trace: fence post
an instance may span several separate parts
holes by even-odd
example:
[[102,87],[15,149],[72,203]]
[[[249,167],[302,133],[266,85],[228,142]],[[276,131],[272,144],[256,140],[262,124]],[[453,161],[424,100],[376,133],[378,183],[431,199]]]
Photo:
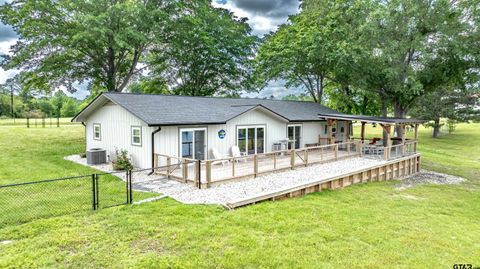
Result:
[[182,176],[185,183],[187,182],[188,176],[188,163],[186,159],[182,159]]
[[130,174],[129,170],[126,170],[125,180],[126,192],[126,203],[128,204],[130,200],[129,193],[129,172]]
[[339,149],[338,144],[335,144],[334,146],[335,150],[334,155],[335,153],[335,160],[338,160],[338,147]]
[[42,128],[45,128],[45,117],[42,117]]
[[52,119],[53,118],[49,117],[49,121],[50,129],[52,126]]
[[59,117],[57,117],[57,126],[58,128],[60,124],[59,123]]
[[35,121],[35,128],[37,128],[37,119],[36,117],[34,123]]
[[27,116],[27,128],[30,128],[29,116],[28,118]]
[[197,160],[196,163],[197,170],[196,177],[198,185],[198,188],[201,189],[201,161],[199,160]]
[[95,174],[95,182],[96,188],[95,186],[96,192],[96,196],[95,194],[96,200],[96,209],[100,208],[99,207],[99,175],[97,174]]
[[129,176],[129,190],[130,200],[130,204],[134,203],[133,202],[133,198],[132,183],[132,172],[130,169]]
[[96,210],[96,185],[95,174],[93,174],[91,175],[92,181],[92,206],[93,210]]
[[170,168],[171,164],[171,158],[169,157],[167,157],[167,179],[170,179],[170,172],[171,166]]

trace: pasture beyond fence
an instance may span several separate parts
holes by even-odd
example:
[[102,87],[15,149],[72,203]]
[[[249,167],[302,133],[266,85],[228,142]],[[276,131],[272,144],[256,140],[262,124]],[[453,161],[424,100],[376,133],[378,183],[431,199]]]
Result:
[[[138,171],[121,171],[123,172],[101,173],[45,180],[4,185],[0,185],[0,227],[28,222],[33,220],[84,211],[91,211],[121,205],[131,204],[133,202],[132,179],[132,174]],[[118,177],[124,178],[124,181]]]

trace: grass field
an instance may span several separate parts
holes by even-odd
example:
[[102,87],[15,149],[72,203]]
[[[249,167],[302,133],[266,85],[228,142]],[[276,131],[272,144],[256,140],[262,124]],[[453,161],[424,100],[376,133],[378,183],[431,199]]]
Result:
[[[322,192],[278,202],[267,202],[231,211],[215,206],[185,205],[169,199],[133,206],[119,207],[34,221],[20,225],[0,228],[0,240],[10,240],[10,244],[0,244],[0,268],[195,268],[452,268],[455,263],[470,263],[480,267],[480,179],[480,124],[461,124],[455,134],[435,139],[429,138],[429,130],[421,129],[419,150],[423,153],[422,167],[466,177],[468,182],[461,185],[426,185],[400,191],[393,187],[398,181],[378,182],[354,186],[339,190]],[[71,174],[81,168],[57,159],[62,155],[71,151],[83,142],[82,128],[66,127],[57,138],[45,130],[15,132],[0,130],[1,168],[0,179],[32,177],[41,178],[55,174],[56,169],[63,169],[63,174]],[[23,165],[3,171],[11,158],[27,163],[32,171],[24,171]],[[8,149],[12,145],[3,140],[16,138],[28,140],[24,143],[15,143],[20,153]],[[70,144],[62,150],[46,150],[46,145]],[[370,129],[366,132],[373,134],[376,129]],[[38,160],[40,153],[44,154],[42,160]]]
[[[58,128],[28,128],[16,126],[0,127],[0,185],[10,184],[84,175],[85,176],[77,179],[28,185],[19,187],[0,188],[0,225],[22,222],[42,217],[54,216],[77,211],[89,211],[92,207],[92,185],[91,174],[99,171],[62,159],[66,156],[85,151],[84,127],[80,126],[62,126]],[[126,202],[125,183],[116,177],[109,175],[99,176],[99,191],[101,207]],[[150,194],[136,193],[138,199],[151,196]]]

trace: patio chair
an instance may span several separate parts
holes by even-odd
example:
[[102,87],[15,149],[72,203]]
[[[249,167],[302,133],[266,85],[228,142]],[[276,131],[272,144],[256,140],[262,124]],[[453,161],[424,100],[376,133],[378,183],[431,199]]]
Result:
[[241,161],[247,162],[246,152],[241,152],[238,146],[232,146],[231,150],[232,154],[232,157],[234,157],[236,162]]
[[229,163],[229,161],[224,158],[226,158],[230,157],[227,155],[221,155],[217,149],[216,148],[212,148],[211,151],[214,160],[215,159],[224,159],[222,160],[212,162],[212,164],[221,164],[223,166]]

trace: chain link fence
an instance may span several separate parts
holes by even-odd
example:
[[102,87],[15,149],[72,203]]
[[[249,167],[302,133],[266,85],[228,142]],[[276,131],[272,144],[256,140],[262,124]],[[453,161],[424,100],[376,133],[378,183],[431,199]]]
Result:
[[[131,178],[131,171],[86,175],[12,184],[0,185],[0,227],[19,224],[38,219],[68,214],[83,211],[94,210],[132,203],[133,197]],[[146,196],[141,194],[139,197]]]

